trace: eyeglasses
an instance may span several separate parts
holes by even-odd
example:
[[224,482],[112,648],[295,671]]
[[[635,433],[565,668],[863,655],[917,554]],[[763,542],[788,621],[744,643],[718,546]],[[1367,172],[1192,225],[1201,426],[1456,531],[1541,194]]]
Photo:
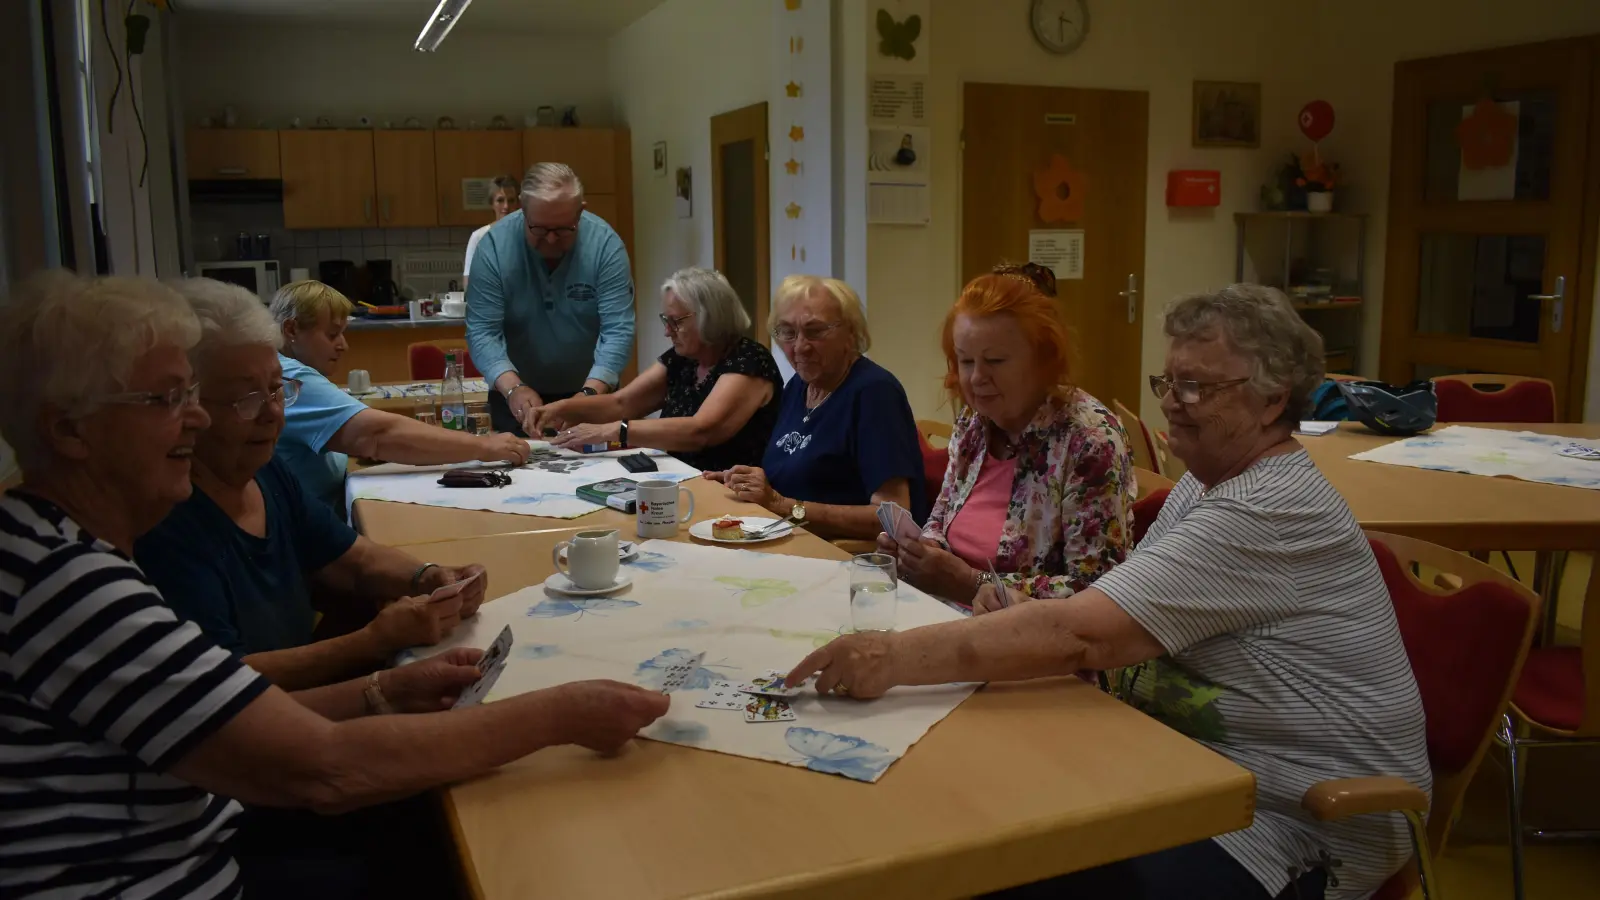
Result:
[[682,326],[683,322],[693,317],[693,313],[689,313],[684,315],[676,317],[670,317],[664,314],[658,314],[658,318],[666,329],[670,332],[676,333]]
[[544,242],[548,236],[553,235],[559,240],[576,234],[578,225],[552,227],[548,228],[540,226],[527,225],[527,233],[537,242]]
[[841,326],[842,322],[810,323],[801,329],[797,329],[790,325],[784,324],[779,325],[772,329],[771,335],[781,343],[790,343],[796,340],[798,336],[803,335],[808,342],[817,342],[826,337],[829,332]]
[[1244,378],[1213,382],[1201,382],[1193,380],[1182,380],[1163,375],[1150,375],[1149,380],[1152,390],[1157,399],[1163,399],[1170,393],[1175,393],[1178,401],[1184,404],[1197,404],[1206,396],[1223,389],[1248,382],[1250,378]]
[[187,386],[174,388],[165,392],[131,392],[108,395],[98,398],[99,402],[121,405],[141,405],[157,407],[169,413],[176,413],[183,409],[197,404],[200,386],[198,382]]
[[249,421],[257,419],[266,403],[280,403],[285,408],[292,406],[297,399],[301,388],[301,381],[291,379],[283,382],[279,387],[269,391],[253,391],[229,403],[243,421]]

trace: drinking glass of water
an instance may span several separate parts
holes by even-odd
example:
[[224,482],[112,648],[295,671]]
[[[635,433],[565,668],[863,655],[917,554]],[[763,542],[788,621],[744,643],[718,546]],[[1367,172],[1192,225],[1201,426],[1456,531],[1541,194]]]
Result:
[[898,580],[894,556],[882,553],[867,553],[854,556],[850,564],[850,606],[852,627],[856,632],[893,630],[895,625]]

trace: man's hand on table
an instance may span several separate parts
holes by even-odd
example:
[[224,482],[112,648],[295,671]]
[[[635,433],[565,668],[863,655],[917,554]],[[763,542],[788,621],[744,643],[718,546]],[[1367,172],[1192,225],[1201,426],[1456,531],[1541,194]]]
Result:
[[606,754],[615,752],[641,730],[657,720],[669,710],[670,698],[666,694],[637,686],[610,680],[592,680],[569,683],[549,690],[557,691],[561,702],[561,720],[567,741]]
[[504,461],[519,467],[528,461],[531,449],[526,440],[513,434],[505,433],[497,433],[483,436],[482,441],[483,449],[479,458],[485,462]]
[[512,414],[530,437],[537,437],[533,414],[545,404],[543,398],[532,388],[524,384],[517,387],[507,396],[507,402]]
[[804,658],[786,677],[785,684],[792,687],[800,685],[813,674],[817,675],[816,690],[821,694],[835,693],[863,700],[880,697],[896,684],[895,673],[899,636],[894,632],[872,631],[843,635]]
[[542,438],[544,429],[550,429],[561,430],[567,427],[568,421],[565,411],[570,407],[572,400],[568,399],[544,405],[535,411],[532,423],[533,429],[525,429],[531,438]]

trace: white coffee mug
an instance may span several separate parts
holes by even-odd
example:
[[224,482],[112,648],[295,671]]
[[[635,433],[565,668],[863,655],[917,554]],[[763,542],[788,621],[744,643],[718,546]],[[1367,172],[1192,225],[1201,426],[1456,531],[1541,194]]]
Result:
[[419,321],[424,320],[428,317],[427,312],[427,301],[419,300],[410,300],[408,304],[409,310],[409,317],[411,321]]
[[[695,506],[695,496],[685,487],[678,483],[662,480],[648,480],[640,483],[637,488],[637,516],[636,525],[638,538],[672,537],[678,533],[679,525],[687,522],[692,518]],[[679,509],[679,494],[687,499],[686,507],[680,516]]]
[[351,393],[356,394],[369,392],[372,388],[370,371],[362,369],[353,369],[348,374],[348,388]]
[[[559,543],[552,551],[552,561],[556,569],[567,576],[577,587],[587,590],[607,588],[615,584],[619,563],[617,529],[578,532],[572,540]],[[560,554],[564,548],[568,552],[565,566]]]
[[441,309],[441,314],[448,317],[460,318],[465,316],[467,307],[466,301],[457,299],[446,299],[442,302]]

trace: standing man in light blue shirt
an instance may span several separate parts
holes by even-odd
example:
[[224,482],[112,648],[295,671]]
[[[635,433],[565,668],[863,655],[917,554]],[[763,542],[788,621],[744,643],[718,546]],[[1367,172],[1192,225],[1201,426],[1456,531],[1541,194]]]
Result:
[[547,403],[581,394],[594,395],[615,390],[633,349],[635,314],[629,259],[621,239],[603,219],[585,211],[583,185],[571,168],[559,163],[537,163],[528,170],[520,191],[521,210],[495,223],[479,243],[468,284],[467,338],[472,359],[491,385],[490,410],[495,430],[527,435],[533,412]]

